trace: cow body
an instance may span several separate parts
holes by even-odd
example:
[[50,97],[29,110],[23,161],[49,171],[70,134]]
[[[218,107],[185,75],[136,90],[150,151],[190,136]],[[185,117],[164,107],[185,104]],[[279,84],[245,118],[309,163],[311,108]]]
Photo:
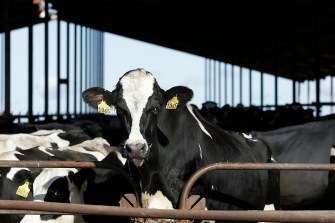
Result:
[[[167,91],[162,90],[152,75],[143,69],[137,69],[128,72],[120,79],[115,90],[110,92],[101,88],[92,88],[83,92],[84,100],[101,111],[107,111],[106,107],[100,108],[106,104],[115,106],[117,113],[126,136],[123,148],[123,155],[137,165],[141,173],[141,179],[144,207],[153,208],[177,208],[180,194],[185,183],[196,170],[206,165],[218,162],[256,162],[265,163],[271,161],[271,152],[263,142],[243,134],[223,130],[204,120],[194,108],[187,103],[193,96],[193,91],[185,87],[174,87]],[[243,170],[229,170],[210,173],[202,177],[193,188],[191,193],[200,195],[206,198],[206,205],[208,209],[262,209],[269,200],[269,172],[265,170],[255,170],[251,171]]]
[[[64,168],[0,168],[0,199],[17,200],[26,200],[42,202],[83,203],[94,204],[117,205],[122,195],[126,193],[134,193],[134,185],[130,184],[130,177],[125,176],[127,173],[124,168],[125,160],[117,150],[117,148],[111,147],[105,139],[99,137],[94,139],[85,141],[77,145],[61,147],[49,147],[39,146],[31,148],[19,148],[0,154],[0,160],[35,160],[64,161],[68,160],[77,161],[102,161],[107,158],[108,163],[112,163],[119,169],[115,170]],[[40,222],[65,223],[84,222],[83,216],[67,215],[55,215],[0,215],[0,222],[19,222],[24,223],[32,222],[36,223]],[[118,222],[130,222],[129,218],[89,216],[85,216],[85,222],[111,222],[115,220]],[[24,185],[30,188],[24,190],[25,194],[17,195],[18,188]],[[97,190],[106,189],[103,191],[97,191]],[[109,200],[103,199],[106,196]],[[121,174],[118,170],[122,170]]]
[[[283,163],[329,163],[329,157],[330,151],[335,139],[335,120],[325,120],[321,121],[316,121],[294,126],[286,127],[270,131],[258,132],[252,132],[252,134],[264,140],[271,148],[276,157],[278,162]],[[324,196],[328,183],[328,171],[280,171],[281,177],[280,175],[281,204],[283,209],[321,209],[324,205]]]

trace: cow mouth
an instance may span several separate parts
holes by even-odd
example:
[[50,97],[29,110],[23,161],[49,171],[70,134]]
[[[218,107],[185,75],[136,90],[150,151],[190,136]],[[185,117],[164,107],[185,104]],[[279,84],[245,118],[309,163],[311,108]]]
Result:
[[139,167],[143,165],[144,161],[144,159],[132,159],[132,161],[135,165],[135,166]]

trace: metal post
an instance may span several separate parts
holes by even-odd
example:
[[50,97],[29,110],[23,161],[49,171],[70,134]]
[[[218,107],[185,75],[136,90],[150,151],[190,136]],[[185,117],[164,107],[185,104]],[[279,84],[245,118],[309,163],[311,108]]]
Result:
[[225,79],[225,85],[224,89],[225,93],[225,104],[228,104],[228,95],[227,97],[228,92],[227,87],[228,89],[227,78],[227,74],[228,76],[227,71],[227,62],[226,64],[225,62],[224,67],[225,73],[224,71]]
[[77,26],[75,23],[74,30],[74,86],[73,84],[74,90],[74,114],[77,115],[77,99],[78,95],[77,88]]
[[219,65],[218,68],[219,68],[218,70],[219,84],[218,89],[219,87],[219,103],[218,103],[221,108],[222,104],[222,84],[221,86],[222,82],[221,69],[221,62],[219,62],[218,65]]
[[232,99],[231,97],[232,103],[231,105],[233,108],[234,104],[234,65],[232,65],[231,68],[231,80],[232,78],[231,86],[231,90],[232,96],[231,94]]
[[239,91],[240,95],[240,104],[243,104],[242,98],[243,99],[242,93],[243,91],[242,92],[243,87],[242,76],[242,68],[240,65],[239,69],[240,68],[239,80],[240,84],[240,93]]
[[44,70],[45,74],[45,78],[44,82],[45,86],[45,95],[44,114],[45,120],[47,120],[48,119],[49,111],[49,70],[49,46],[48,48],[49,44],[49,14],[48,7],[49,1],[47,0],[45,0],[45,21],[44,19],[45,28],[44,39],[45,43],[44,48],[45,46],[44,57],[45,68]]
[[4,58],[5,64],[5,107],[4,114],[9,117],[11,108],[10,106],[10,102],[11,94],[10,96],[11,88],[11,83],[10,76],[11,78],[10,64],[10,60],[11,56],[10,49],[11,40],[9,20],[9,8],[10,2],[11,1],[7,0],[5,1],[4,14],[4,20],[5,40],[5,60]]
[[57,115],[59,118],[60,114],[60,85],[61,73],[60,75],[61,69],[61,62],[60,58],[61,50],[61,39],[60,37],[61,33],[60,24],[60,20],[57,20]]
[[28,119],[31,124],[34,121],[33,116],[33,27],[32,23],[31,23],[28,28]]
[[66,116],[69,117],[69,100],[70,102],[69,95],[69,88],[70,66],[70,26],[68,21],[66,24],[67,29],[66,40],[67,44],[66,55],[66,79],[61,83],[66,84]]
[[252,104],[252,71],[253,70],[249,69],[249,106],[253,105]]

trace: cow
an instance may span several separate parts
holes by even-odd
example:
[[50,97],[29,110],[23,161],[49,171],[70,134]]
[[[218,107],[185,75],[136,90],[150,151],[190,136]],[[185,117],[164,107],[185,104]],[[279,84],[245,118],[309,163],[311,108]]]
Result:
[[[122,157],[117,148],[111,147],[105,139],[101,138],[90,139],[76,145],[63,147],[52,147],[46,148],[42,146],[22,149],[20,148],[0,154],[0,160],[44,160],[55,161],[62,160],[85,161],[107,161],[114,164],[116,169],[110,170],[82,168],[83,169],[73,168],[0,168],[1,173],[0,190],[0,199],[19,200],[30,200],[42,202],[82,203],[94,204],[117,205],[123,194],[130,193],[135,191],[135,195],[139,194],[137,187],[139,185],[132,184],[132,180],[126,171],[129,167],[124,167],[127,160]],[[0,215],[0,222],[19,222],[23,223],[30,222],[51,222],[55,223],[60,222],[64,223],[81,222],[108,222],[112,221],[123,222],[130,222],[130,218],[95,216],[83,216],[50,214],[48,215]],[[109,198],[108,203],[103,197]],[[102,192],[98,190],[106,189]]]
[[[279,163],[329,163],[329,156],[331,147],[334,143],[335,135],[335,119],[330,120],[319,120],[302,124],[285,127],[269,131],[254,131],[250,133],[254,136],[260,138],[266,142],[271,148]],[[280,190],[281,194],[280,198],[281,208],[284,209],[303,210],[310,209],[323,209],[325,192],[328,185],[328,171],[280,171]]]
[[[181,192],[186,182],[193,173],[200,168],[216,162],[270,163],[272,156],[268,147],[262,142],[245,134],[224,130],[204,119],[195,108],[188,103],[193,96],[193,91],[185,86],[177,86],[165,91],[161,89],[153,75],[144,69],[138,68],[127,72],[120,78],[114,90],[110,91],[100,87],[92,87],[82,92],[83,100],[91,106],[106,114],[110,114],[112,105],[116,110],[125,138],[122,147],[122,155],[135,164],[141,173],[141,184],[143,207],[148,208],[154,208],[173,209],[177,208]],[[210,173],[202,177],[192,189],[191,194],[198,194],[206,199],[206,208],[210,210],[252,210],[263,210],[266,204],[270,203],[269,193],[271,194],[270,184],[279,179],[271,175],[271,171],[263,170],[227,170]],[[277,193],[271,195],[277,197]]]
[[[5,134],[0,134],[0,154],[10,151],[14,151],[18,147],[22,149],[27,149],[32,148],[38,146],[50,147],[54,146],[59,147],[65,147],[70,145],[70,141],[61,137],[62,134],[69,135],[64,130],[58,129],[48,130],[43,129],[30,133]],[[87,140],[89,139],[86,138],[80,142]]]
[[[335,193],[335,171],[333,170],[328,172],[328,183],[327,188],[325,194],[326,204],[326,209],[335,210],[335,203],[334,199]],[[333,164],[335,163],[335,144],[333,144],[331,149],[330,156],[330,163]]]

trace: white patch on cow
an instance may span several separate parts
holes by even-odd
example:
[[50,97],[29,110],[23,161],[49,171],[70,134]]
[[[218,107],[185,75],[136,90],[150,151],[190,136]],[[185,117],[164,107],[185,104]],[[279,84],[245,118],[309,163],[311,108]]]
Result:
[[173,209],[173,206],[170,200],[166,197],[165,197],[161,191],[157,191],[154,195],[151,195],[146,192],[141,194],[143,195],[142,196],[143,208],[158,209]]
[[48,149],[42,146],[39,146],[38,149],[43,152],[51,156],[54,156],[54,154],[53,154],[46,150]]
[[252,141],[259,141],[257,139],[253,138],[251,134],[247,135],[249,134],[243,133],[242,133],[244,137]]
[[275,209],[274,204],[268,204],[270,205],[265,205],[264,210],[265,211],[274,211]]
[[0,153],[11,151],[13,151],[18,147],[25,150],[25,149],[29,149],[35,147],[41,146],[48,147],[52,147],[51,143],[55,143],[56,144],[60,147],[68,146],[70,143],[69,141],[61,139],[58,135],[60,133],[65,132],[61,130],[52,130],[54,131],[49,130],[47,135],[41,134],[41,132],[37,133],[26,134],[24,133],[14,134],[8,135],[10,134],[0,134],[0,146],[1,150]]
[[[275,209],[274,204],[268,204],[270,205],[265,205],[264,210],[265,211],[275,211]],[[260,223],[275,223],[273,222],[257,222]]]
[[146,141],[143,137],[140,131],[140,120],[141,116],[150,96],[153,94],[153,88],[155,80],[153,76],[149,74],[143,69],[139,69],[134,71],[133,71],[122,78],[120,81],[123,91],[123,97],[127,105],[131,115],[132,119],[132,124],[130,133],[128,138],[125,143],[130,144],[144,143],[146,146],[145,150],[147,150],[148,146]]
[[135,165],[135,166],[139,167],[143,165],[142,164],[144,163],[144,160],[142,159],[132,159],[132,160]]
[[34,197],[34,201],[44,201],[45,196],[51,184],[56,180],[62,177],[67,177],[70,171],[74,172],[74,173],[78,172],[78,170],[74,168],[46,168],[42,170],[42,171],[36,178],[33,185]]
[[50,135],[56,133],[56,134],[63,133],[64,133],[64,130],[60,129],[52,129],[50,130],[42,129],[31,133],[29,134],[36,136],[45,136]]
[[209,132],[208,132],[200,121],[195,115],[193,111],[193,107],[191,105],[187,104],[186,106],[191,114],[196,120],[197,121],[199,126],[203,132],[209,136],[211,139],[212,137]]
[[198,144],[200,152],[200,158],[202,161],[202,149],[200,144]]
[[[124,158],[120,152],[114,151],[116,153],[117,157],[124,166],[127,160],[127,158]],[[142,165],[141,163],[140,165]]]
[[331,153],[330,154],[331,156],[335,156],[335,148],[333,146],[331,149]]
[[[21,155],[23,155],[20,152],[16,151],[9,151],[11,152],[7,152],[0,154],[0,160],[18,160],[16,156],[15,156],[16,154]],[[7,178],[13,181],[15,174],[21,170],[30,170],[27,168],[21,168],[23,167],[15,168],[14,167],[10,169],[10,170],[6,175]]]
[[213,185],[211,185],[211,190],[216,191],[217,189],[218,188]]
[[43,221],[41,220],[40,215],[25,215],[23,219],[19,222],[22,223],[84,223],[84,221],[82,217],[81,216],[67,215],[62,215],[56,219],[46,220],[48,221],[43,220]]

